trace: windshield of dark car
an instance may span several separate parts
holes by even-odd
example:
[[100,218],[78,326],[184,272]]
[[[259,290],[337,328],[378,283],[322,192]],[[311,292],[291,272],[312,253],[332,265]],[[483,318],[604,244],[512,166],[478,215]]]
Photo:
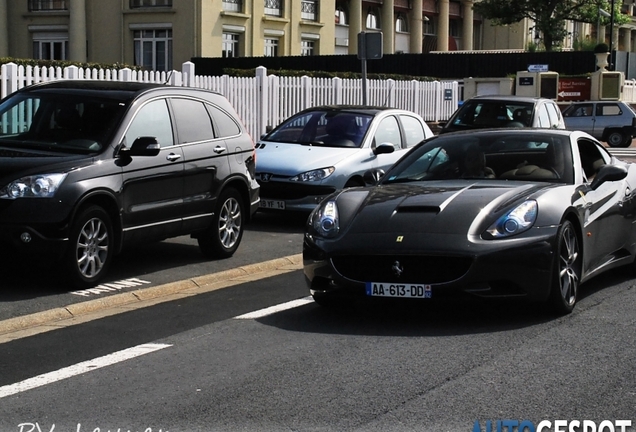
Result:
[[84,153],[98,152],[106,146],[125,109],[125,105],[114,100],[73,96],[64,94],[54,94],[40,95],[25,93],[7,98],[0,106],[0,146],[6,148],[43,150],[61,152]]
[[569,139],[566,135],[528,133],[518,134],[484,134],[468,136],[462,134],[457,136],[453,134],[441,135],[426,142],[414,149],[385,175],[383,183],[455,179],[499,179],[574,183],[573,165]]
[[264,138],[265,141],[305,145],[314,145],[330,147],[342,147],[357,148],[361,146],[372,119],[371,115],[353,112],[320,110],[301,113],[291,118],[286,121]]
[[521,127],[528,127],[532,126],[532,120],[533,104],[525,102],[496,100],[468,100],[461,106],[446,125],[446,130],[456,130],[480,128]]

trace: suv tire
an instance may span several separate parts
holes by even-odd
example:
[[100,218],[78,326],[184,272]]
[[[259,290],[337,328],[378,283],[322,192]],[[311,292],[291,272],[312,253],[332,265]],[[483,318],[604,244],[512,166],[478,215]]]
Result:
[[114,237],[111,219],[107,212],[100,207],[93,205],[81,210],[73,222],[67,251],[62,258],[63,262],[62,268],[66,270],[66,277],[76,288],[85,288],[93,286],[106,274],[111,262],[114,251]]
[[219,197],[215,210],[212,225],[205,231],[197,236],[197,240],[201,251],[206,258],[226,258],[232,256],[235,252],[240,244],[244,229],[243,222],[243,215],[244,211],[242,198],[239,192],[233,188],[227,188]]

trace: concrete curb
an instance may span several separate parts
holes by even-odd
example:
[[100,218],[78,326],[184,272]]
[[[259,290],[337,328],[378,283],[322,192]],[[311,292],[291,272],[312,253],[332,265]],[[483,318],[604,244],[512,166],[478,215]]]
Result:
[[264,262],[247,265],[224,271],[166,284],[107,296],[102,298],[71,304],[66,306],[0,321],[0,344],[13,340],[60,328],[78,324],[103,317],[186,297],[216,290],[247,282],[274,276],[302,269],[302,254],[297,254]]

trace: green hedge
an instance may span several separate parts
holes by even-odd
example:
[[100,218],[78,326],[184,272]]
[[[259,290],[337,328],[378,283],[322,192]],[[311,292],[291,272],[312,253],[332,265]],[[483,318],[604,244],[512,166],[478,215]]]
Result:
[[[268,74],[283,76],[299,77],[306,76],[314,78],[328,78],[359,79],[363,76],[358,72],[337,72],[315,71],[291,70],[287,70],[279,69],[277,70],[267,69]],[[410,80],[423,81],[437,81],[438,79],[431,77],[414,76],[393,74],[384,74],[368,73],[366,78],[371,79],[385,80],[390,79],[398,81]],[[235,77],[255,77],[255,69],[246,69],[224,68],[222,73]]]

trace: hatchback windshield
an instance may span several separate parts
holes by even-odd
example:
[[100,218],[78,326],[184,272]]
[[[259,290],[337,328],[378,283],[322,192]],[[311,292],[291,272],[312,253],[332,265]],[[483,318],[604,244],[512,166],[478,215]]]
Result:
[[568,136],[542,135],[529,133],[512,135],[488,134],[476,136],[439,136],[416,148],[387,174],[383,183],[406,182],[428,180],[469,179],[495,179],[564,182],[571,184],[574,178],[572,158]]
[[263,139],[272,142],[290,143],[304,145],[317,145],[331,147],[347,147],[356,148],[361,146],[363,139],[372,120],[372,116],[353,112],[313,111],[300,114],[289,119]]
[[113,100],[71,96],[65,94],[49,95],[18,95],[4,101],[0,106],[0,147],[17,149],[40,149],[50,151],[85,153],[101,151],[110,138],[125,109],[125,105]]

